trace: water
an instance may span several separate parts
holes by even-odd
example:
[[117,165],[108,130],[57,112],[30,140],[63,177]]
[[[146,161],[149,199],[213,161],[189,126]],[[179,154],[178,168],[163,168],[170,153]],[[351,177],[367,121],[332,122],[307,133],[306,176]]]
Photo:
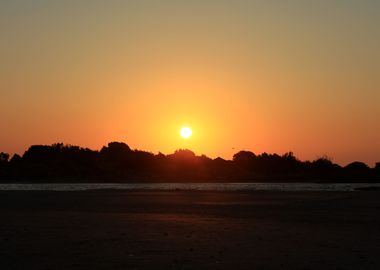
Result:
[[0,184],[0,190],[31,191],[73,191],[96,190],[174,190],[227,191],[252,191],[256,190],[279,191],[354,191],[357,189],[374,187],[380,189],[380,183],[332,183],[328,184],[308,183],[79,183],[39,184]]

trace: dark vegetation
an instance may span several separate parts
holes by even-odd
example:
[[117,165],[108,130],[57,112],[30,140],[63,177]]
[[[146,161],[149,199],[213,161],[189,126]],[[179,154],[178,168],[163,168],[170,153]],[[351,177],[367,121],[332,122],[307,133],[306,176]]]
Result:
[[174,154],[165,155],[161,153],[156,155],[152,153],[138,150],[132,150],[127,144],[120,142],[112,142],[98,151],[60,143],[49,146],[45,145],[33,145],[21,156],[16,154],[11,158],[7,153],[0,153],[0,182],[142,182],[178,182],[183,181],[198,182],[282,182],[380,182],[380,161],[373,169],[361,162],[354,162],[344,167],[333,163],[329,158],[324,157],[311,161],[301,161],[294,156],[292,152],[281,155],[264,153],[257,155],[248,151],[241,151],[235,154],[232,160],[225,160],[221,158],[211,159],[206,156],[197,156],[190,150],[177,150]]

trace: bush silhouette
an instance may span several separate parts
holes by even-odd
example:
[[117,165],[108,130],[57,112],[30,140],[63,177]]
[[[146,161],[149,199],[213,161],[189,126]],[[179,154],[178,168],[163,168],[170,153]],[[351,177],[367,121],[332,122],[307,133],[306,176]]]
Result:
[[132,150],[125,142],[111,142],[99,151],[61,143],[50,145],[34,145],[28,148],[22,156],[16,154],[9,161],[9,155],[5,153],[0,153],[0,180],[10,179],[28,181],[49,181],[53,182],[72,181],[119,181],[123,182],[146,181],[256,181],[262,182],[268,180],[277,181],[379,181],[380,175],[380,163],[376,163],[375,167],[371,169],[364,162],[353,162],[343,168],[324,156],[313,161],[300,161],[291,151],[282,155],[266,153],[258,154],[248,151],[240,151],[233,155],[233,160],[225,160],[221,158],[211,159],[205,155],[197,156],[193,151],[186,149],[178,149],[174,153],[166,155],[161,153],[155,154],[140,150]]

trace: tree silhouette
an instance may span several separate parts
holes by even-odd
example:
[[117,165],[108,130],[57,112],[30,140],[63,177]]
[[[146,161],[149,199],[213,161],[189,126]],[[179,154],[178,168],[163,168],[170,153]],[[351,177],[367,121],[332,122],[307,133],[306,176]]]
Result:
[[240,151],[233,155],[233,160],[225,160],[221,158],[211,159],[205,155],[197,156],[193,151],[186,149],[178,149],[174,153],[166,155],[161,153],[155,154],[140,150],[132,150],[125,142],[111,142],[99,151],[61,143],[50,145],[34,145],[28,148],[22,156],[15,154],[9,161],[9,155],[5,153],[0,153],[0,180],[29,181],[65,182],[70,181],[103,181],[139,182],[144,181],[229,181],[264,181],[268,179],[287,182],[292,181],[364,181],[368,182],[380,181],[380,162],[376,164],[374,168],[369,168],[364,162],[353,162],[343,168],[325,156],[312,161],[300,161],[291,151],[281,155],[274,153],[266,153],[258,154],[248,151]]
[[0,163],[7,163],[9,159],[9,154],[2,152],[0,152]]
[[376,174],[380,176],[380,162],[378,162],[375,164],[375,168],[374,169]]

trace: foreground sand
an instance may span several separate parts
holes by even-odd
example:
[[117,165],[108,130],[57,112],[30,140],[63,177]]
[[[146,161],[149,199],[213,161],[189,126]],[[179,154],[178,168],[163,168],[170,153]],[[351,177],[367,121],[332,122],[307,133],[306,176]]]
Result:
[[330,192],[210,192],[174,191],[170,192],[132,191],[40,192],[2,191],[0,195],[0,270],[13,269],[380,269],[380,191],[334,193]]

